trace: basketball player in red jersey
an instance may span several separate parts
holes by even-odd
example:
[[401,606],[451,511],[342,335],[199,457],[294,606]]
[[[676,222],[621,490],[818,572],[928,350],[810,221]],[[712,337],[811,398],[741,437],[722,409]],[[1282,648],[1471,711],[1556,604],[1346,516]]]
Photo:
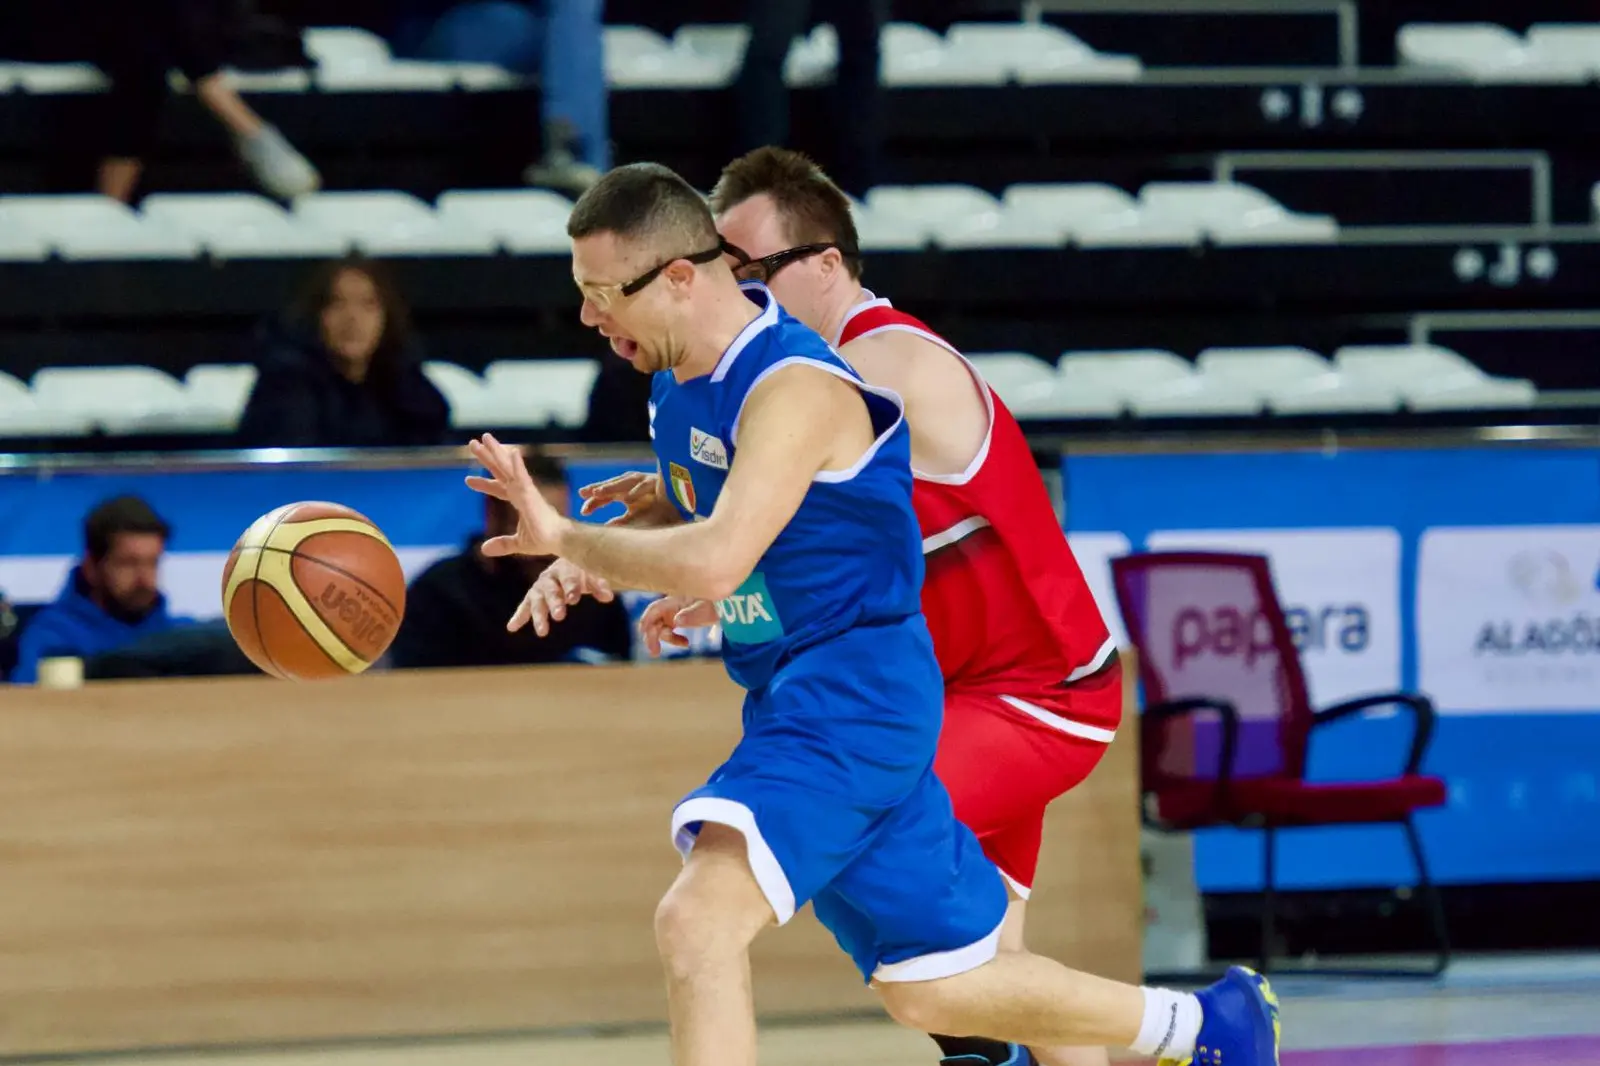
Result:
[[[1121,719],[1122,682],[1114,643],[1064,535],[1033,456],[1014,417],[961,354],[921,322],[862,287],[860,251],[848,199],[810,160],[787,150],[763,147],[727,165],[712,195],[712,209],[741,276],[766,283],[786,310],[825,336],[869,383],[894,389],[905,400],[926,566],[923,606],[946,682],[944,727],[935,768],[951,795],[957,816],[971,828],[1012,888],[1013,901],[1001,947],[1020,950],[1046,805],[1087,778],[1103,755]],[[540,634],[584,593],[609,599],[613,591],[560,561],[539,579],[511,624],[514,629],[530,621]],[[585,514],[614,501],[627,505],[626,521],[676,520],[658,472],[629,474],[583,489]],[[1025,1066],[1030,1050],[995,1041],[935,1036],[948,1064]],[[647,644],[683,643],[671,630],[713,623],[716,617],[651,612],[642,623]],[[1034,1048],[1031,1052],[1044,1066],[1091,1066],[1109,1061],[1104,1048]]]

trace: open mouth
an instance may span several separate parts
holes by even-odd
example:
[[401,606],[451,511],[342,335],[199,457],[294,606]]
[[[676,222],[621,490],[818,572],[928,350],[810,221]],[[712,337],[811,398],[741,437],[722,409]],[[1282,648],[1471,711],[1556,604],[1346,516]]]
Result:
[[633,362],[637,357],[639,350],[637,343],[628,338],[613,335],[610,339],[611,349],[618,355],[629,362]]

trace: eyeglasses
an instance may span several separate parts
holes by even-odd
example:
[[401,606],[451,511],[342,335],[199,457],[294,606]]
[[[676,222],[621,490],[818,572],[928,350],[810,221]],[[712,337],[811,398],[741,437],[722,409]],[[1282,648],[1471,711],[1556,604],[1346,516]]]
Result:
[[650,284],[666,269],[680,259],[696,265],[713,262],[725,253],[728,247],[719,242],[718,246],[701,252],[668,258],[627,283],[599,283],[579,282],[578,287],[585,298],[598,310],[606,311],[622,300],[637,294]]
[[859,254],[832,242],[806,244],[782,250],[757,259],[752,257],[736,246],[724,241],[724,249],[738,260],[738,265],[734,268],[735,274],[743,280],[752,280],[766,284],[783,267],[832,249],[837,250],[846,259],[857,258]]

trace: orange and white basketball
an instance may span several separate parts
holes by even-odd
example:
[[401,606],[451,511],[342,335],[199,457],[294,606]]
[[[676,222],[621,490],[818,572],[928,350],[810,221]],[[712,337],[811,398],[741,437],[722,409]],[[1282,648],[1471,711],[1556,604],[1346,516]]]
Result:
[[278,508],[256,520],[239,539],[227,560],[222,579],[222,607],[229,629],[242,651],[265,672],[285,679],[318,680],[361,673],[382,656],[394,638],[404,613],[406,588],[402,566],[384,534],[365,516],[335,503],[301,502]]

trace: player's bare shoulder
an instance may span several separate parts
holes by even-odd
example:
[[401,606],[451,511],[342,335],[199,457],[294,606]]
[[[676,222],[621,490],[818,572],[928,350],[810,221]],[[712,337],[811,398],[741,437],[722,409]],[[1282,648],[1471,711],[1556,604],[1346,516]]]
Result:
[[964,360],[938,342],[911,330],[887,329],[856,338],[840,348],[840,353],[868,383],[893,390],[903,399],[912,439],[912,464],[919,472],[951,475],[965,470],[982,448],[989,426],[990,412],[985,389]]

